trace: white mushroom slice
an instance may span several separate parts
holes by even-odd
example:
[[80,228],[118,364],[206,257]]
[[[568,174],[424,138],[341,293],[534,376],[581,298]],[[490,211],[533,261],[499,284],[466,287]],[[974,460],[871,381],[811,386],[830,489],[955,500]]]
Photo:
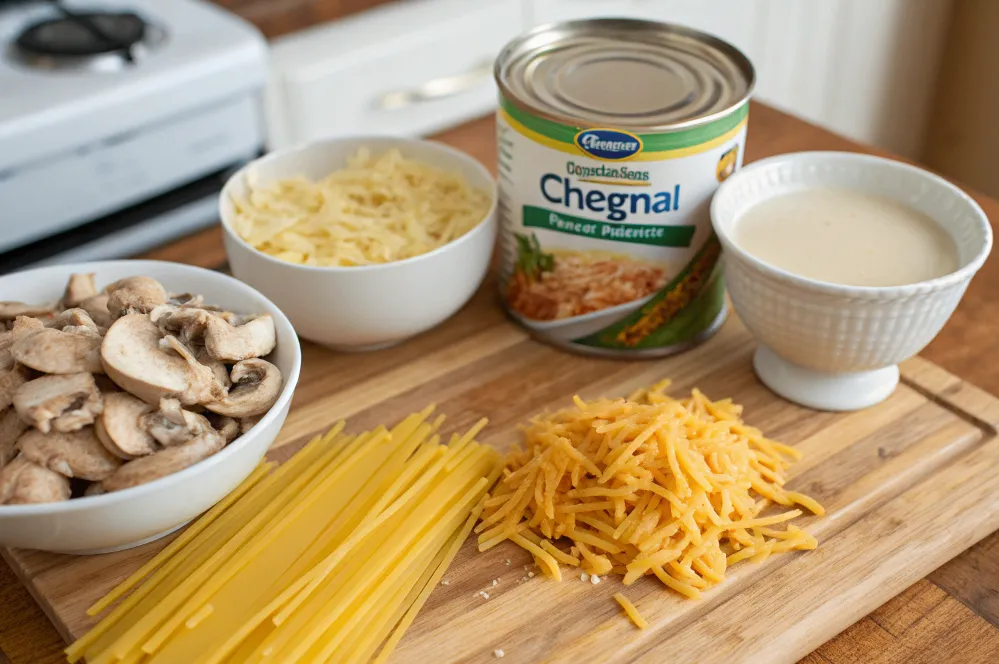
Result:
[[66,477],[31,462],[24,455],[20,455],[0,471],[0,505],[29,504],[64,501],[69,499],[71,495],[70,481]]
[[187,293],[170,293],[168,303],[176,306],[185,307],[202,307],[204,300],[203,295]]
[[20,437],[27,429],[28,425],[22,421],[14,408],[9,408],[0,415],[0,468],[6,466],[17,455],[17,442]]
[[122,461],[106,450],[97,437],[91,426],[77,431],[69,433],[53,432],[45,435],[36,429],[30,429],[22,435],[18,442],[21,455],[34,463],[66,476],[101,482],[121,467]]
[[226,393],[227,386],[218,381],[214,368],[201,362],[188,346],[172,335],[168,335],[159,341],[160,347],[166,350],[175,352],[187,362],[189,370],[195,377],[195,383],[200,386],[204,386],[206,393],[198,398],[198,403],[217,400],[223,397]]
[[165,447],[171,447],[183,444],[196,437],[208,433],[216,433],[208,419],[204,416],[183,409],[179,401],[175,399],[161,399],[159,411],[142,415],[139,420],[139,426],[146,431],[161,445]]
[[176,335],[188,344],[203,344],[206,331],[210,320],[215,315],[201,308],[185,307],[166,304],[155,308],[150,314],[150,318],[159,328],[164,335]]
[[240,422],[232,417],[222,416],[209,412],[206,416],[214,429],[225,439],[226,444],[230,443],[242,433],[240,429]]
[[5,409],[12,405],[13,401],[14,395],[18,388],[30,379],[30,373],[27,367],[19,364],[14,364],[11,368],[0,374],[0,410]]
[[211,370],[212,374],[220,395],[226,394],[232,385],[228,369],[224,363],[211,357],[205,348],[201,347],[195,353],[195,357],[197,361]]
[[67,308],[74,308],[79,306],[85,300],[98,295],[98,291],[94,280],[94,273],[86,273],[84,274],[72,274],[69,279],[62,300],[62,307]]
[[0,331],[0,372],[8,371],[14,364],[13,356],[10,350],[15,340],[15,336],[13,331],[8,330],[6,331]]
[[112,318],[117,319],[126,315],[139,313],[146,314],[167,301],[168,295],[160,283],[153,278],[140,276],[120,280],[112,284],[106,289],[109,296],[107,305]]
[[249,417],[266,413],[279,397],[283,384],[280,370],[274,365],[262,359],[256,358],[239,362],[233,368],[230,374],[233,386],[226,397],[216,402],[204,404],[207,409],[218,414],[238,418]]
[[0,321],[10,321],[15,319],[20,316],[39,318],[48,318],[54,314],[53,307],[49,306],[37,306],[15,301],[2,301],[0,304]]
[[12,355],[17,362],[43,373],[52,374],[68,374],[85,372],[94,373],[104,373],[100,358],[101,337],[75,334],[51,328],[47,328],[26,334],[17,340],[11,348]]
[[55,318],[52,326],[63,331],[69,332],[79,330],[81,331],[85,330],[99,337],[102,336],[102,332],[98,326],[84,309],[80,308],[71,308],[60,313]]
[[215,454],[224,447],[224,440],[215,432],[206,433],[180,445],[167,448],[152,455],[128,462],[122,466],[113,474],[102,482],[105,491],[112,492],[144,484],[177,472]]
[[159,446],[149,432],[140,426],[140,417],[152,411],[153,407],[141,400],[125,392],[104,393],[104,411],[95,423],[95,433],[103,445],[114,455],[125,460],[130,460],[151,454],[159,450]]
[[238,418],[240,434],[242,435],[247,433],[259,422],[262,416],[256,416],[252,417]]
[[93,423],[95,419],[103,411],[103,402],[92,375],[88,373],[63,375],[48,375],[29,381],[18,388],[13,397],[13,405],[22,420],[35,427],[44,434],[52,430],[63,432],[75,431]]
[[276,344],[276,332],[272,316],[268,314],[257,317],[241,326],[234,326],[218,316],[212,316],[204,335],[206,349],[213,358],[226,362],[235,362],[265,356],[273,350]]
[[203,374],[193,370],[191,364],[177,353],[160,348],[160,331],[146,314],[130,314],[118,319],[108,330],[101,346],[101,356],[105,370],[118,386],[150,404],[158,405],[160,398],[177,398],[184,406],[212,399],[214,384],[210,371],[194,360],[194,364],[204,370]]
[[[10,330],[13,335],[12,345],[25,336],[31,333],[42,330],[46,328],[46,322],[41,320],[40,319],[27,316],[19,316],[14,319]],[[46,321],[51,322],[55,320],[54,316]]]
[[80,303],[79,307],[86,311],[91,318],[100,328],[105,329],[109,327],[113,323],[113,319],[108,309],[109,294],[103,293],[89,298]]
[[102,482],[95,482],[88,485],[84,492],[82,496],[93,496],[102,495],[106,492]]

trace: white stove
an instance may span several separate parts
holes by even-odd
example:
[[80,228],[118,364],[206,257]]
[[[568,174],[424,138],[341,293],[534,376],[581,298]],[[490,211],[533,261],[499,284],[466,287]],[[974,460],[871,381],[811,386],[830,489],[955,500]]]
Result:
[[0,273],[32,264],[117,257],[133,254],[216,222],[216,196],[226,172],[260,153],[263,145],[262,92],[266,77],[266,42],[251,25],[218,7],[199,0],[38,0],[20,1],[0,0]]

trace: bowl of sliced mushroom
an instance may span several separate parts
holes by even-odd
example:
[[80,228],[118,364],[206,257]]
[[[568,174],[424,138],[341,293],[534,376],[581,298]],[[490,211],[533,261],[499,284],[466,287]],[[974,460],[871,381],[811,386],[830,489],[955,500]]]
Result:
[[286,418],[300,370],[301,353],[297,337],[287,318],[265,297],[247,285],[221,273],[185,265],[153,261],[112,261],[35,269],[0,277],[0,545],[72,553],[93,553],[133,547],[169,533],[218,502],[253,471],[275,439]]

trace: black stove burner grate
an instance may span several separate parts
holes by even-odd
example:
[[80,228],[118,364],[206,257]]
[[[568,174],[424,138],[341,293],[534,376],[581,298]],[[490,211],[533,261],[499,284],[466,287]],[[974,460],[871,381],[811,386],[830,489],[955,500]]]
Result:
[[17,37],[16,46],[25,53],[43,56],[82,57],[118,53],[128,60],[133,60],[133,48],[143,40],[146,34],[146,23],[136,14],[129,12],[114,13],[110,12],[95,12],[79,13],[60,8],[62,16],[41,21],[30,26]]

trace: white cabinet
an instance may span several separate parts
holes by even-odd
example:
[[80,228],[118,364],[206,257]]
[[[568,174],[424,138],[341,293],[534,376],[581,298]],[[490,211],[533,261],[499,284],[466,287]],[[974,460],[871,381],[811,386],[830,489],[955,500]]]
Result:
[[491,63],[504,44],[523,30],[527,22],[521,2],[501,0],[411,0],[384,6],[347,19],[315,27],[277,40],[271,48],[271,74],[267,94],[268,146],[273,149],[324,136],[340,134],[381,134],[422,135],[438,131],[491,111],[497,102]]
[[523,30],[542,23],[600,16],[639,17],[683,24],[715,34],[735,44],[749,56],[758,71],[757,97],[843,134],[912,157],[919,155],[951,0],[399,0],[351,18],[280,39],[273,46],[273,74],[268,96],[268,125],[273,147],[332,133],[373,133],[428,134],[493,109],[496,89],[491,80],[490,63],[505,42]]

